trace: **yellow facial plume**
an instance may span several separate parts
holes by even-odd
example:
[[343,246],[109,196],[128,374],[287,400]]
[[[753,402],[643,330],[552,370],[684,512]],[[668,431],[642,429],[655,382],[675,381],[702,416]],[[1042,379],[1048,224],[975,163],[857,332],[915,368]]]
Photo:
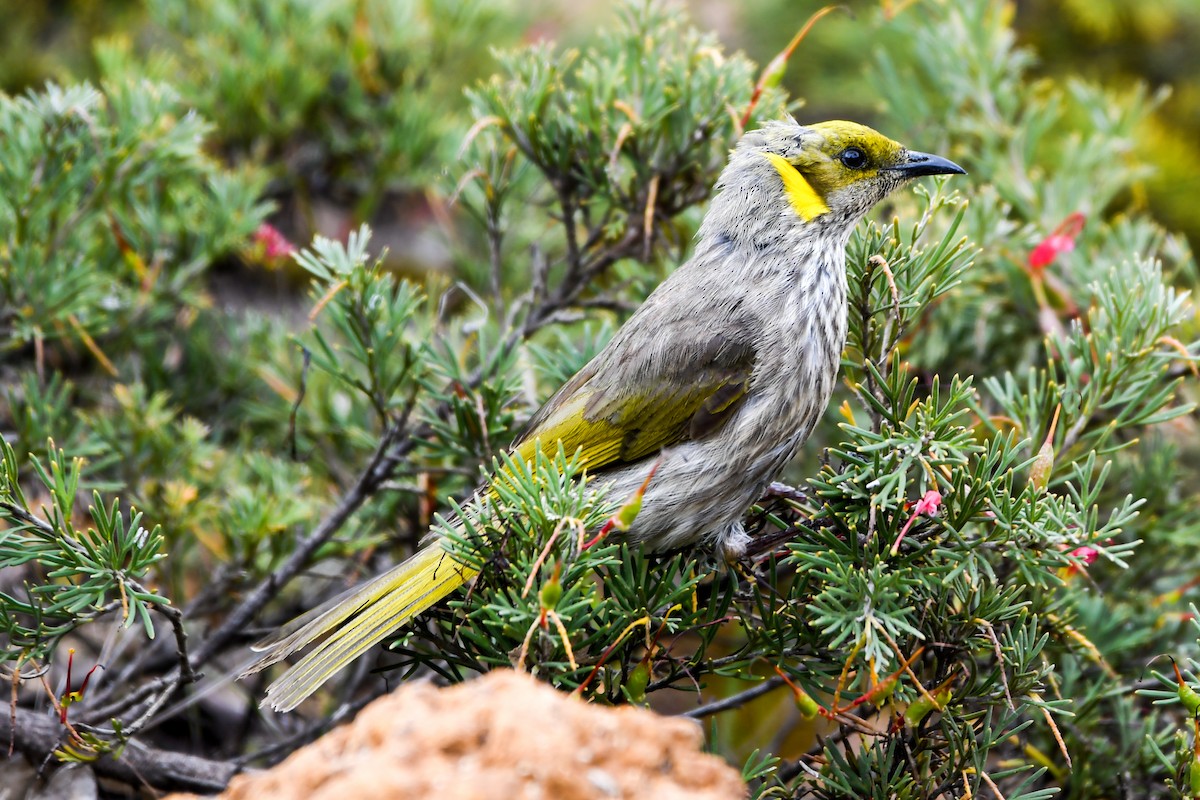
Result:
[[787,197],[792,208],[800,217],[809,222],[830,210],[821,197],[799,171],[784,157],[775,153],[762,154],[770,161],[782,179]]

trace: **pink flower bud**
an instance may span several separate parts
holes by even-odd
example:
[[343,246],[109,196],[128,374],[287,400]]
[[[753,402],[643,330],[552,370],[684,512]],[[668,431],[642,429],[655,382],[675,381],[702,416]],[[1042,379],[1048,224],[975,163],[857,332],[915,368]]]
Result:
[[1041,271],[1054,261],[1060,253],[1071,252],[1075,247],[1075,241],[1082,230],[1086,219],[1083,214],[1076,212],[1067,217],[1055,230],[1051,235],[1047,237],[1032,250],[1028,257],[1028,265],[1032,271]]
[[897,554],[901,543],[909,530],[918,517],[922,515],[935,516],[938,512],[943,499],[939,491],[932,489],[926,492],[912,507],[912,514],[901,530],[891,548],[890,553],[893,557]]
[[931,489],[925,493],[923,497],[914,505],[914,514],[921,515],[936,516],[940,508],[943,499],[941,494],[935,489]]
[[253,240],[255,244],[262,247],[265,258],[271,260],[285,257],[294,253],[296,249],[279,230],[267,223],[262,223],[253,234]]
[[1067,555],[1080,559],[1085,567],[1090,565],[1095,562],[1099,555],[1099,551],[1095,548],[1090,546],[1081,546],[1070,551]]

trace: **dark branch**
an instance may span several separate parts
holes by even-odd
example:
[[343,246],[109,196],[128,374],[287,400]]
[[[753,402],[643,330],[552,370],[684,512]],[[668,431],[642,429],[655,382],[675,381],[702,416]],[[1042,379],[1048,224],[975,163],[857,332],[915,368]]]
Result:
[[277,595],[281,588],[300,573],[308,564],[313,554],[328,541],[390,475],[392,465],[411,448],[411,439],[393,453],[393,447],[402,432],[392,427],[385,434],[367,466],[360,474],[354,485],[341,499],[327,517],[307,536],[302,539],[287,560],[270,575],[266,577],[197,649],[192,659],[193,668],[205,663],[232,639],[239,635],[258,613]]
[[726,698],[706,704],[682,713],[681,716],[699,719],[729,710],[738,708],[755,699],[766,694],[783,685],[783,678],[777,677],[772,677],[749,689]]
[[[187,791],[207,794],[221,791],[240,769],[236,764],[214,761],[190,755],[147,747],[137,742],[129,742],[118,757],[106,753],[89,764],[98,776],[115,779],[133,786],[149,785],[157,789]],[[32,763],[41,763],[49,759],[63,741],[66,730],[51,716],[16,707],[11,718],[8,714],[0,714],[0,741],[12,741],[16,749],[26,755]]]

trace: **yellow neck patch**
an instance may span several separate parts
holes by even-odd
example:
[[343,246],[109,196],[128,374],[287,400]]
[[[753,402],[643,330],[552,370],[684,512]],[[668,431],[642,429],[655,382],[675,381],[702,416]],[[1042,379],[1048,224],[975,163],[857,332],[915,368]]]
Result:
[[770,161],[782,179],[787,197],[794,211],[808,223],[817,217],[830,211],[822,198],[798,170],[782,156],[774,153],[764,153],[765,157]]

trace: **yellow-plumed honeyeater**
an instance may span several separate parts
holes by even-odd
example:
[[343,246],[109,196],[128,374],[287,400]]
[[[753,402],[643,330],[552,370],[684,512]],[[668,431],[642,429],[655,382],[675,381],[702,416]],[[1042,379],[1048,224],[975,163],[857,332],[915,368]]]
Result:
[[[694,255],[657,288],[603,350],[553,395],[512,447],[515,454],[532,461],[536,448],[579,452],[591,478],[617,499],[634,495],[654,468],[640,511],[624,536],[653,550],[667,550],[701,540],[735,557],[748,543],[740,518],[804,443],[826,408],[834,386],[847,329],[845,249],[856,222],[888,194],[915,177],[965,172],[946,158],[910,150],[866,126],[840,120],[804,126],[786,119],[745,134],[731,155],[697,236]],[[312,650],[269,687],[265,703],[289,711],[344,666],[475,576],[472,570],[454,561],[436,540],[403,563],[289,624],[261,648],[268,652],[249,671],[257,671],[313,644]]]

